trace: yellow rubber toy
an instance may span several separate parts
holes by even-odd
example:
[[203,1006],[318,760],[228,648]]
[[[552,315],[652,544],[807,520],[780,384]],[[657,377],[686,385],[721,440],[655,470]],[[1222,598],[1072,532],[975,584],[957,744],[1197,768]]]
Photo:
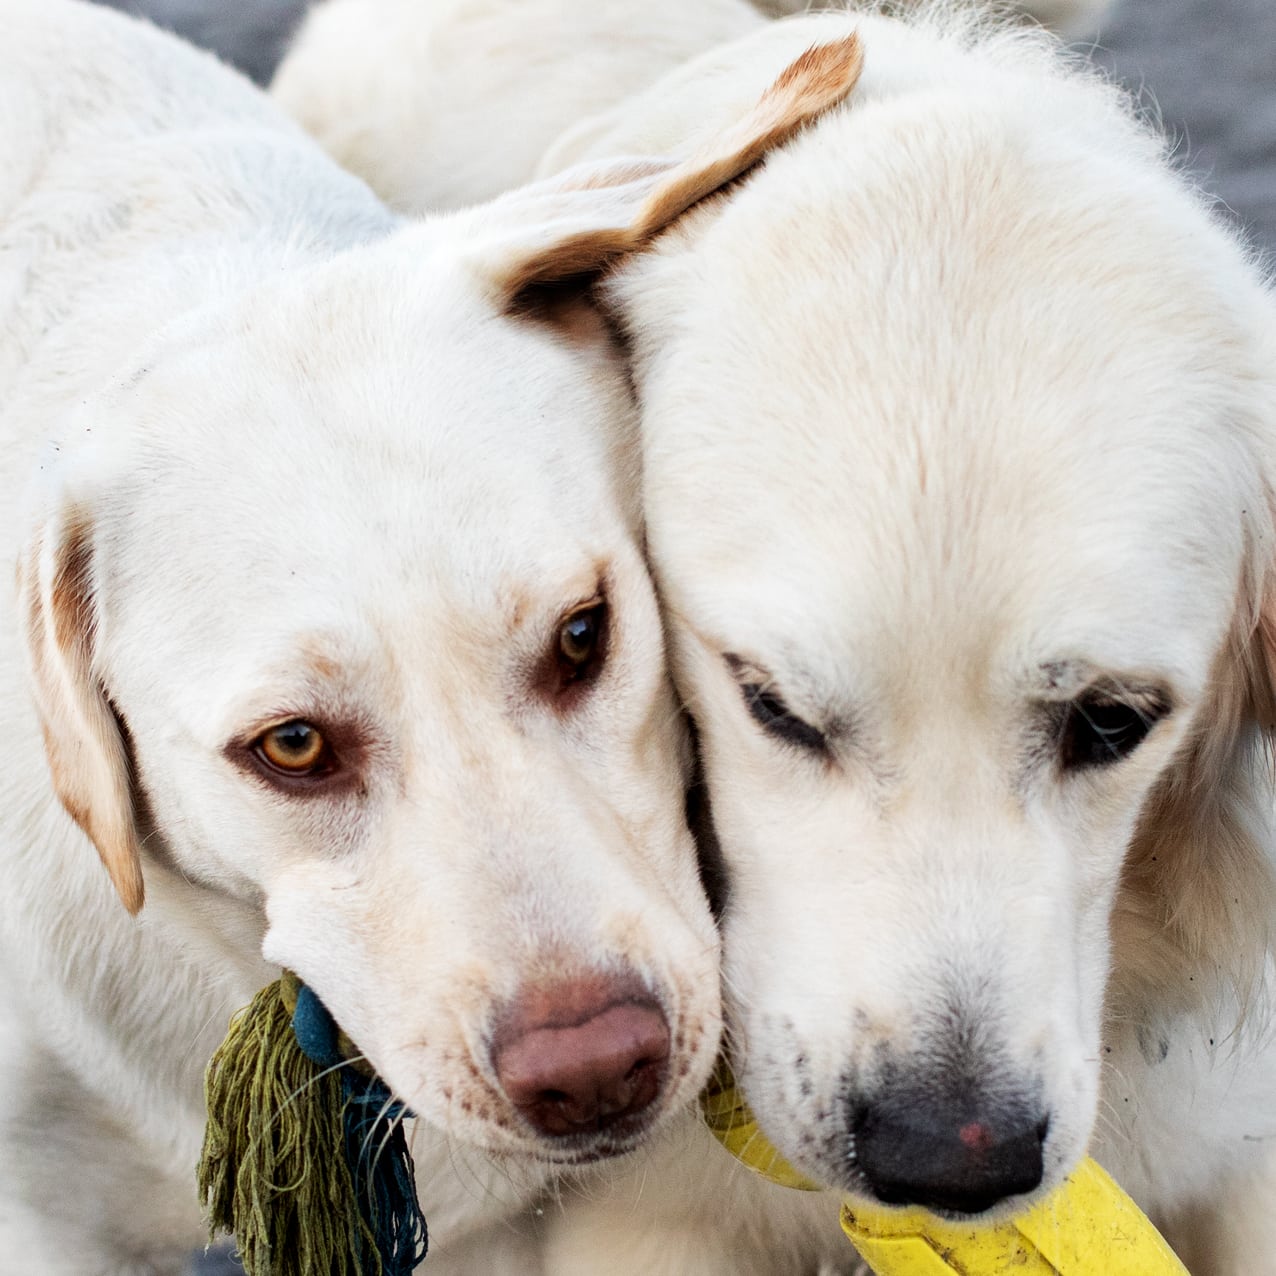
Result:
[[[886,1209],[845,1201],[841,1213],[842,1229],[877,1276],[1187,1276],[1186,1270],[1156,1229],[1134,1203],[1093,1160],[1086,1159],[1050,1197],[1011,1222],[983,1228],[942,1220],[920,1209]],[[817,1190],[817,1185],[793,1169],[766,1138],[736,1088],[728,1066],[722,1062],[701,1100],[706,1123],[723,1145],[743,1163],[774,1182],[802,1190]]]

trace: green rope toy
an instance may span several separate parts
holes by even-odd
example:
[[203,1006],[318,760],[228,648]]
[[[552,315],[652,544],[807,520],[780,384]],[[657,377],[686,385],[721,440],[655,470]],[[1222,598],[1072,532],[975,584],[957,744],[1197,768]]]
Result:
[[201,1199],[207,1207],[211,1237],[223,1229],[234,1234],[247,1276],[408,1276],[426,1256],[427,1230],[415,1192],[413,1166],[400,1118],[411,1115],[364,1061],[355,1044],[342,1033],[318,997],[294,974],[286,970],[280,980],[260,991],[248,1007],[234,1015],[227,1036],[210,1061],[205,1078],[207,1126],[197,1175]]

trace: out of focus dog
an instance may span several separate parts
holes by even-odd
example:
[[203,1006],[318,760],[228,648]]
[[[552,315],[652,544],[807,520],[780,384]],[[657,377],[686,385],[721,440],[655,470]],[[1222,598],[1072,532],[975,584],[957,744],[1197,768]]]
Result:
[[[793,0],[754,4],[747,0],[649,0],[636,8],[632,0],[325,0],[309,10],[273,80],[271,93],[341,164],[363,177],[393,207],[410,212],[457,208],[481,201],[532,178],[542,167],[550,144],[577,123],[625,103],[695,57],[769,26],[764,15],[827,7]],[[1107,0],[1035,0],[1007,6],[1070,30],[1088,30]]]

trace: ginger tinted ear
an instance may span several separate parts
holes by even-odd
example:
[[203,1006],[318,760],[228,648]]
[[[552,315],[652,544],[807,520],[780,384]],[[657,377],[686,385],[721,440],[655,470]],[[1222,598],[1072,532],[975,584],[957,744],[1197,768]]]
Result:
[[92,840],[125,907],[134,915],[141,909],[144,897],[129,752],[119,723],[95,671],[97,612],[94,594],[92,526],[86,513],[73,509],[42,527],[19,561],[18,579],[20,607],[36,701],[55,790],[67,811]]
[[618,257],[641,249],[685,212],[753,167],[764,155],[849,94],[863,69],[863,49],[857,33],[844,39],[810,48],[788,67],[747,114],[685,159],[624,159],[602,164],[589,163],[505,197],[491,206],[498,220],[508,213],[518,217],[526,233],[490,255],[485,263],[507,308],[515,308],[527,289],[596,274]]
[[1163,1002],[1166,972],[1178,972],[1176,996],[1184,1007],[1208,1006],[1211,1013],[1229,1004],[1246,1013],[1267,980],[1270,956],[1276,949],[1276,866],[1270,854],[1271,759],[1276,749],[1276,493],[1270,488],[1248,508],[1266,513],[1255,522],[1230,634],[1221,652],[1195,732],[1161,780],[1144,809],[1124,867],[1121,895],[1114,921],[1119,949],[1127,955],[1114,977],[1113,1014],[1134,1017]]

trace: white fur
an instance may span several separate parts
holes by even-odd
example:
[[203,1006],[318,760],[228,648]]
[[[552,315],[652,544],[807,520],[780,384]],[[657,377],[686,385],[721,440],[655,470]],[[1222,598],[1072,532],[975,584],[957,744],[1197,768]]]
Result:
[[[1089,33],[1095,23],[1111,4],[1109,0],[1005,0],[1000,6],[1008,15],[1020,11],[1029,17],[1070,37]],[[828,3],[817,0],[757,0],[757,7],[774,18],[823,11],[839,7],[836,3]]]
[[[608,1148],[557,1146],[521,1122],[495,1082],[487,1049],[494,1016],[529,981],[631,968],[661,1001],[674,1035],[669,1082],[649,1124],[685,1106],[704,1079],[718,1040],[717,938],[700,890],[682,808],[684,752],[654,597],[638,546],[632,404],[611,345],[587,316],[565,326],[508,314],[504,282],[566,232],[611,226],[644,184],[561,191],[555,183],[466,216],[422,225],[399,222],[251,87],[208,58],[127,18],[70,0],[4,0],[0,54],[0,537],[20,594],[0,590],[0,864],[0,962],[0,1268],[17,1276],[174,1274],[204,1235],[192,1177],[202,1135],[201,1073],[231,1014],[288,964],[310,983],[420,1119],[413,1140],[440,1272],[455,1246],[460,1270],[495,1270],[509,1231],[476,1248],[475,1229],[519,1210],[556,1169]],[[355,740],[344,787],[287,796],[254,769],[249,744],[267,725],[299,715]],[[594,595],[604,579],[612,615],[607,665],[588,693],[563,710],[540,680],[563,614]],[[92,843],[58,802],[57,788],[135,907],[139,862],[147,901],[136,920],[119,906]]]
[[[550,144],[577,122],[621,105],[690,59],[766,25],[759,10],[776,14],[829,6],[797,0],[755,5],[746,0],[627,0],[325,0],[311,10],[272,80],[271,93],[341,164],[364,178],[392,207],[413,212],[462,207],[491,197],[534,176]],[[1014,6],[1069,31],[1088,30],[1107,0],[1037,0]]]
[[[1049,1119],[1043,1191],[1092,1150],[1167,1230],[1199,1276],[1267,1276],[1276,1271],[1271,936],[1276,887],[1270,755],[1276,420],[1276,311],[1252,261],[1169,166],[1162,146],[1111,87],[1069,65],[1044,38],[989,29],[939,4],[912,20],[828,15],[760,27],[569,130],[546,150],[542,172],[584,157],[684,146],[753,99],[797,51],[859,27],[867,69],[853,98],[621,271],[608,291],[632,341],[643,416],[647,526],[681,691],[698,727],[731,889],[723,922],[728,1025],[739,1077],[765,1129],[799,1167],[851,1193],[864,1189],[847,1151],[849,1110],[884,1086],[880,1057],[925,1080],[924,1058],[954,1059],[961,1029],[973,1040],[969,1077],[1038,1096]],[[549,1240],[550,1270],[667,1273],[803,1271],[853,1262],[832,1227],[830,1202],[760,1188],[687,1129],[606,1193],[568,1204]],[[1172,706],[1135,751],[1111,765],[1069,771],[1058,757],[1059,714],[1094,685],[1126,698],[1151,687]],[[823,753],[774,739],[748,713],[739,684],[752,679],[827,736]],[[629,1260],[634,1225],[648,1245]]]
[[[981,1077],[1039,1094],[1048,1116],[1046,1187],[1090,1148],[1192,1256],[1194,1273],[1272,1273],[1270,1143],[1276,1132],[1276,1053],[1271,1044],[1272,790],[1260,725],[1271,721],[1266,649],[1254,631],[1271,579],[1276,317],[1249,261],[1166,165],[1158,141],[1130,122],[1117,95],[1019,35],[966,39],[940,23],[907,28],[864,18],[866,72],[853,101],[776,156],[716,214],[707,211],[618,280],[614,297],[633,335],[644,421],[648,529],[682,692],[701,729],[708,780],[733,890],[724,920],[724,985],[742,1085],[779,1147],[823,1181],[863,1190],[845,1156],[847,1108],[878,1091],[881,1050],[906,1070],[958,1048],[940,1025],[957,1018],[978,1035]],[[1101,684],[1163,683],[1175,708],[1125,761],[1090,772],[1063,772],[1054,758],[1045,709]],[[725,652],[829,737],[827,759],[769,738],[748,715]],[[832,17],[738,45],[739,93],[789,41],[834,33]],[[714,104],[687,93],[687,116],[710,122]],[[716,494],[712,519],[691,515],[708,484]]]
[[546,147],[573,121],[606,108],[645,87],[689,57],[763,24],[746,0],[649,0],[636,23],[633,0],[331,0],[312,9],[274,78],[271,93],[342,164],[365,178],[391,206],[410,211],[463,207],[530,179]]

